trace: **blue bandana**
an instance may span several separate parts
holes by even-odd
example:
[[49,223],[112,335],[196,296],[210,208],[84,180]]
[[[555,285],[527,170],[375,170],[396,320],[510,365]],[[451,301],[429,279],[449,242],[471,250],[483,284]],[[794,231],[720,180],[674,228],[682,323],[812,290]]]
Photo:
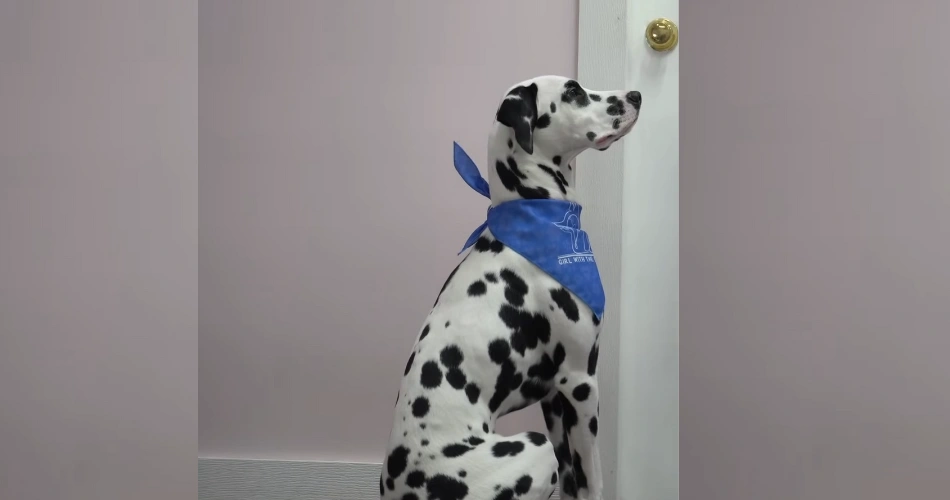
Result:
[[[537,266],[586,303],[598,318],[602,319],[605,303],[605,295],[587,233],[581,229],[580,218],[581,206],[571,201],[547,199],[516,199],[489,208],[486,221],[473,232],[459,253],[475,243],[486,227],[502,243]],[[489,184],[481,175],[476,165],[456,142],[453,147],[455,168],[469,186],[486,198],[490,198]]]

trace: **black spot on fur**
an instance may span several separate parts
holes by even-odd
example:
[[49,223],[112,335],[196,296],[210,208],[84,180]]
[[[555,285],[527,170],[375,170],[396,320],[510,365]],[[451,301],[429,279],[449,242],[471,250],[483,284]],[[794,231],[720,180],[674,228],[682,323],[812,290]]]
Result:
[[429,445],[429,441],[424,439],[425,440],[422,440],[420,444],[424,447]]
[[569,184],[566,178],[563,173],[559,170],[557,171],[556,172],[556,176],[564,186],[569,186]]
[[464,359],[464,357],[460,349],[457,345],[451,344],[442,349],[440,353],[440,360],[446,367],[453,368],[459,367]]
[[522,452],[525,447],[523,442],[519,441],[498,441],[492,448],[492,452],[495,457],[516,456]]
[[585,401],[589,397],[591,390],[590,385],[586,383],[582,383],[575,387],[572,393],[573,398],[577,401]]
[[586,475],[583,469],[582,463],[579,454],[575,450],[573,457],[573,468],[576,481],[578,489],[588,489],[588,483]]
[[566,356],[565,350],[562,344],[558,343],[555,347],[552,358],[548,353],[544,353],[539,363],[531,366],[527,372],[529,377],[536,378],[547,381],[553,380],[557,373]]
[[532,431],[527,432],[528,439],[536,446],[542,446],[547,442],[547,438],[541,433]]
[[412,472],[407,476],[406,483],[410,488],[418,488],[424,485],[425,481],[425,476],[424,472],[418,470]]
[[527,402],[532,403],[542,399],[548,394],[548,389],[540,384],[539,382],[532,380],[525,380],[520,387],[520,392]]
[[423,339],[429,334],[430,330],[430,325],[426,324],[423,328],[420,334],[419,340],[421,341]]
[[559,166],[560,165],[562,160],[561,156],[555,156],[552,158],[552,162],[557,166]]
[[559,383],[562,384],[563,384],[567,383],[568,379],[565,377],[561,379]]
[[517,191],[518,187],[521,186],[521,181],[516,174],[510,170],[501,160],[495,161],[495,170],[498,174],[498,178],[508,191]]
[[504,245],[501,241],[490,239],[484,236],[480,236],[473,246],[476,251],[482,252],[486,252],[490,251],[497,254],[504,250]]
[[618,118],[614,120],[612,125],[615,130],[620,128],[621,120]]
[[512,348],[524,357],[527,348],[534,349],[538,346],[538,342],[546,343],[550,340],[551,328],[550,323],[545,316],[539,313],[532,313],[503,304],[499,312],[499,317],[512,331],[510,340]]
[[428,361],[423,364],[421,371],[420,382],[422,386],[428,389],[438,388],[441,383],[443,374],[437,363],[434,361]]
[[443,455],[448,458],[453,458],[461,456],[468,452],[474,449],[464,444],[452,444],[444,447],[442,451]]
[[495,500],[514,500],[514,491],[510,488],[505,488],[498,493],[494,499]]
[[558,463],[558,472],[562,472],[566,469],[570,469],[571,465],[571,451],[568,439],[563,439],[561,443],[555,448],[555,453]]
[[442,474],[438,474],[428,479],[427,484],[428,500],[462,500],[468,493],[468,488],[466,484],[454,478]]
[[482,429],[485,433],[489,433],[489,427],[487,423],[483,423]]
[[558,478],[557,472],[553,472],[550,480],[550,484],[555,485],[553,484],[557,484]]
[[493,273],[485,273],[484,277],[486,278],[484,279],[490,283],[495,283],[499,282],[497,276]]
[[574,477],[570,472],[569,472],[564,475],[562,483],[562,488],[563,492],[570,496],[575,498],[578,496],[578,492]]
[[586,135],[589,140],[593,142],[596,137],[596,134],[592,131],[588,131]]
[[497,411],[506,398],[510,395],[511,391],[521,385],[523,376],[517,372],[514,364],[510,359],[506,359],[502,364],[500,373],[496,381],[495,391],[489,402],[489,409],[493,412]]
[[389,490],[394,490],[395,488],[395,484],[394,479],[391,477],[386,480],[386,485]]
[[545,128],[550,125],[551,121],[549,114],[545,114],[540,116],[537,120],[536,125],[536,129],[541,129]]
[[473,446],[476,446],[481,444],[484,443],[484,440],[475,436],[472,436],[468,438],[468,443]]
[[532,483],[532,478],[528,475],[524,475],[517,480],[515,487],[515,491],[518,495],[522,495],[526,494],[530,490]]
[[387,459],[387,471],[389,476],[393,478],[399,477],[405,470],[407,466],[407,461],[410,451],[409,449],[401,445],[393,449]]
[[587,372],[590,376],[594,376],[596,372],[599,354],[599,346],[596,341],[591,348],[588,358],[588,363]]
[[414,416],[418,418],[422,418],[428,414],[430,407],[428,399],[420,396],[416,398],[412,404],[412,412]]
[[467,476],[467,472],[464,470],[460,470],[458,473],[459,476],[464,478],[465,477]]
[[480,236],[476,241],[473,246],[476,251],[483,252],[487,252],[489,249],[491,240],[484,236]]
[[550,198],[548,191],[542,187],[528,187],[523,185],[518,175],[521,171],[511,169],[501,161],[496,161],[496,171],[504,187],[509,191],[517,192],[523,199],[546,199]]
[[480,395],[480,390],[478,386],[473,383],[468,383],[465,387],[465,393],[469,400],[471,404],[476,404]]
[[414,360],[415,352],[413,351],[410,355],[410,356],[407,362],[404,373],[404,376],[408,374],[411,369]]
[[590,99],[597,102],[601,101],[601,97],[597,94],[589,94]]
[[597,435],[598,431],[598,420],[596,416],[592,417],[591,418],[589,424],[589,429],[591,433],[595,436]]
[[462,390],[465,386],[467,381],[466,377],[460,369],[456,368],[451,368],[446,375],[446,379],[452,387],[458,390]]
[[562,422],[564,427],[565,432],[569,431],[573,427],[578,424],[578,416],[575,408],[566,397],[559,393],[556,397],[560,397],[563,410]]
[[508,360],[510,356],[511,350],[509,343],[505,339],[499,338],[490,342],[488,348],[490,359],[497,364],[501,364]]
[[576,322],[580,319],[578,305],[572,297],[569,291],[562,287],[563,288],[554,289],[550,290],[550,296],[559,307],[571,321]]
[[420,423],[419,427],[422,429],[426,429],[426,424],[424,423]]
[[551,102],[550,107],[550,111],[552,114],[556,112],[556,106],[554,102]]
[[514,306],[521,307],[524,303],[524,298],[527,294],[529,290],[527,283],[513,271],[506,268],[500,272],[501,279],[505,281],[506,285],[505,294],[506,300]]
[[601,325],[600,324],[601,320],[595,315],[597,314],[593,314],[592,317],[592,321],[595,326]]
[[572,103],[578,107],[586,107],[591,102],[585,90],[574,80],[566,81],[561,97],[562,102],[567,103]]
[[545,188],[541,187],[536,187],[532,188],[521,186],[516,190],[523,199],[550,199],[550,194]]
[[509,139],[507,144],[508,144],[509,149],[513,149],[514,147],[513,141],[510,139]]
[[416,494],[409,492],[404,495],[401,500],[419,500],[418,496]]
[[450,321],[446,321],[445,326],[444,324],[445,328],[448,328],[450,325]]
[[524,357],[527,347],[526,342],[523,334],[519,331],[516,331],[511,334],[510,343],[513,349],[518,352]]
[[607,110],[608,115],[614,116],[618,116],[623,115],[625,111],[625,107],[622,101],[617,100],[615,96],[612,96],[607,99],[607,102],[611,103]]
[[553,178],[562,194],[566,194],[566,183],[562,180],[564,175],[558,176],[557,174],[561,173],[547,166],[542,164],[538,164],[538,167]]

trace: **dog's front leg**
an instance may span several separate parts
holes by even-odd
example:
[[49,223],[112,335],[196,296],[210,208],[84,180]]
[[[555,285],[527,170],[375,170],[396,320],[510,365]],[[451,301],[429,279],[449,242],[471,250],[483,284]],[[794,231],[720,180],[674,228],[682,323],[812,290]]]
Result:
[[573,452],[571,462],[575,481],[578,487],[578,498],[593,500],[602,500],[602,471],[597,441],[598,419],[598,405],[599,397],[596,379],[586,374],[582,377],[574,378],[572,386],[564,388],[562,399],[564,406],[563,424],[567,430],[567,434]]

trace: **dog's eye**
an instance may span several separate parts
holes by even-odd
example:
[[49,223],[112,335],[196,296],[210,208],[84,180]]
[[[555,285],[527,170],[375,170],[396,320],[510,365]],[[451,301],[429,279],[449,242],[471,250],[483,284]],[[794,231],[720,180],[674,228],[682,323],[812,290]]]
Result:
[[567,95],[571,97],[575,97],[581,94],[577,87],[570,87],[567,91]]

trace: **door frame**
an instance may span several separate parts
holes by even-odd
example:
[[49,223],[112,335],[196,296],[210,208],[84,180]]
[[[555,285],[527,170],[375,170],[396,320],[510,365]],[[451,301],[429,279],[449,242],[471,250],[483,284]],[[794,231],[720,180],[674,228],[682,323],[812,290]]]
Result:
[[598,375],[601,397],[601,447],[605,498],[643,498],[675,500],[679,494],[679,47],[667,53],[654,52],[645,41],[645,29],[651,18],[664,17],[679,19],[679,0],[599,0],[595,2],[579,2],[578,78],[586,88],[639,90],[643,93],[644,107],[636,130],[605,152],[578,157],[577,180],[578,197],[584,205],[584,224],[596,249],[607,299],[607,312],[603,324]]

